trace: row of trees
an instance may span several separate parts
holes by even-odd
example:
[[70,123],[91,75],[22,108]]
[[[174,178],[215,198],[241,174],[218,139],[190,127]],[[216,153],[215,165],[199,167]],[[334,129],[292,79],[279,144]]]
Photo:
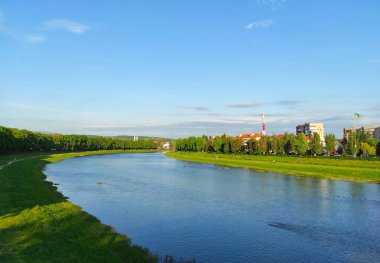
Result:
[[[230,153],[268,154],[299,154],[301,155],[310,154],[314,155],[321,154],[323,149],[320,137],[316,132],[308,142],[305,134],[300,134],[296,136],[292,134],[284,134],[284,136],[280,138],[276,135],[270,136],[262,136],[260,140],[257,140],[253,138],[249,139],[245,145],[244,141],[240,138],[229,137],[225,135],[213,138],[205,136],[199,137],[192,137],[176,140],[176,150],[181,151],[211,152]],[[329,148],[330,153],[332,153],[336,144],[332,144]],[[333,141],[335,142],[335,137],[332,137]]]
[[380,143],[375,139],[370,138],[368,134],[356,133],[350,134],[348,139],[341,143],[337,142],[334,134],[327,134],[325,137],[325,147],[322,145],[320,136],[316,133],[308,138],[302,133],[297,135],[289,134],[284,134],[280,139],[277,135],[267,136],[263,136],[258,140],[251,138],[245,143],[241,138],[229,137],[225,135],[213,138],[205,136],[199,137],[192,137],[176,140],[176,150],[181,151],[208,152],[231,153],[266,154],[281,154],[318,155],[324,153],[328,155],[336,153],[337,148],[340,154],[357,155],[380,155]]
[[377,139],[371,138],[370,134],[363,131],[359,131],[361,132],[351,132],[348,134],[348,138],[343,139],[342,144],[344,153],[354,156],[361,155],[376,155],[380,156],[380,143]]
[[12,128],[8,128],[0,126],[0,152],[14,152],[19,151],[23,152],[30,151],[80,151],[126,149],[157,149],[158,146],[156,142],[152,140],[143,140],[137,141],[116,139],[108,137],[91,137],[80,135],[52,135],[37,133],[26,130],[21,130]]

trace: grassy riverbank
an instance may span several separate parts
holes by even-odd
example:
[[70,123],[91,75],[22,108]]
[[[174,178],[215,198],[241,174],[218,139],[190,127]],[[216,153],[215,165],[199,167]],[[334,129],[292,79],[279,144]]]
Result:
[[249,168],[261,171],[275,172],[292,175],[303,176],[313,176],[313,177],[362,182],[380,182],[380,160],[353,159],[335,158],[304,157],[294,156],[255,155],[235,155],[208,153],[180,152],[167,152],[166,156],[181,160],[215,164],[228,166]]
[[132,245],[128,237],[117,233],[110,227],[102,224],[94,217],[86,213],[79,207],[66,200],[63,195],[57,192],[55,187],[49,182],[45,182],[45,176],[41,171],[46,164],[77,156],[129,152],[153,152],[151,151],[135,151],[106,151],[53,154],[22,154],[0,155],[0,262],[154,262],[151,254],[145,249]]

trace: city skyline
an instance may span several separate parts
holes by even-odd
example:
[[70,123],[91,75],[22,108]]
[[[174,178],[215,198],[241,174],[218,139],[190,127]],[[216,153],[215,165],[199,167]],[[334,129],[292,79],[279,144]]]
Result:
[[[36,1],[32,4],[6,0],[0,6],[0,125],[16,128],[72,134],[161,136],[173,138],[202,135],[256,133],[261,131],[261,113],[266,112],[267,135],[289,132],[295,133],[295,127],[306,122],[324,122],[325,133],[334,133],[341,139],[343,128],[355,126],[380,125],[379,87],[380,81],[380,19],[378,15],[380,3],[376,1],[359,2],[355,1],[274,1],[259,0],[243,1],[191,1],[187,2],[169,1],[131,1],[121,2],[99,1],[90,4],[76,1]],[[354,119],[354,112],[360,113],[361,119]]]

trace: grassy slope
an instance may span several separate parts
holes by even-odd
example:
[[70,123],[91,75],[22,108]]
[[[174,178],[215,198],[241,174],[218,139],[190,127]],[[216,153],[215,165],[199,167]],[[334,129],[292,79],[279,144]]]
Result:
[[51,183],[45,181],[45,177],[42,172],[43,167],[49,163],[72,157],[96,154],[117,153],[122,151],[99,151],[93,152],[58,154],[19,154],[4,156],[0,156],[0,167],[8,163],[16,158],[20,160],[2,168],[0,172],[0,262],[153,262],[152,257],[146,249],[131,245],[130,240],[125,236],[117,233],[110,227],[102,224],[94,217],[81,210],[81,208],[66,200]]
[[269,155],[265,156],[245,155],[231,155],[204,153],[182,152],[168,152],[166,156],[182,160],[216,164],[229,166],[250,168],[262,171],[270,171],[292,175],[309,176],[324,178],[362,182],[380,182],[380,161],[376,160],[346,159],[338,158],[337,159],[331,158],[295,157],[297,156],[273,156]]

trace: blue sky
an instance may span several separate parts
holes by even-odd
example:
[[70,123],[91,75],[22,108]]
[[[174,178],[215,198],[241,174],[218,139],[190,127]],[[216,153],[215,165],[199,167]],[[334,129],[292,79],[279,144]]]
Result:
[[[341,136],[342,128],[354,125],[380,124],[380,1],[328,0],[322,1],[272,0],[210,1],[198,0],[70,1],[38,0],[32,1],[2,0],[0,6],[0,125],[33,130],[81,134],[115,135],[119,134],[181,137],[193,135],[236,134],[260,131],[260,112],[267,112],[267,133],[295,132],[295,125],[305,122],[324,122],[326,132]],[[354,121],[353,112],[359,112],[364,118]]]

